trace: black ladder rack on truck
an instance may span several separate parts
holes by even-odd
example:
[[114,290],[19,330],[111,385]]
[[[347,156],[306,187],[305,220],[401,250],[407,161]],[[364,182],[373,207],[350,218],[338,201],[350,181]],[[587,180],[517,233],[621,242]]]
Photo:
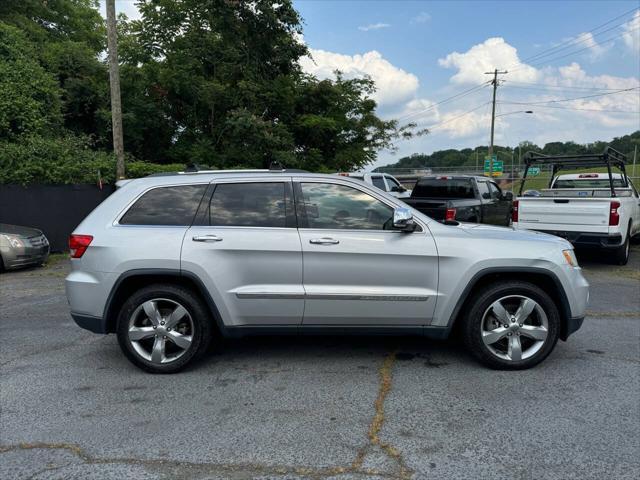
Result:
[[540,153],[530,151],[524,155],[525,169],[520,185],[519,196],[522,196],[524,186],[530,166],[552,165],[552,170],[549,182],[549,189],[558,171],[570,169],[581,169],[585,168],[606,166],[610,182],[611,196],[616,197],[616,195],[612,173],[612,167],[616,167],[621,171],[625,187],[629,188],[629,181],[626,172],[625,166],[627,159],[625,155],[610,147],[606,147],[602,154],[564,155],[544,155]]

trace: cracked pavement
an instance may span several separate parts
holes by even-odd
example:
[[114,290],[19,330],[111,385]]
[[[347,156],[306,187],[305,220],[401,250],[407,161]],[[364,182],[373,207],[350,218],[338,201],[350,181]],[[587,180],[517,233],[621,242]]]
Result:
[[640,246],[634,245],[629,266],[615,267],[598,262],[597,255],[579,257],[592,286],[589,314],[582,329],[565,343],[560,341],[553,354],[537,368],[521,372],[497,372],[478,365],[455,341],[439,342],[413,337],[271,337],[227,341],[221,351],[213,353],[183,373],[170,376],[147,375],[129,364],[121,354],[114,336],[98,336],[77,328],[69,316],[63,286],[66,260],[46,268],[1,274],[0,278],[0,479],[236,479],[482,478],[639,478],[640,468]]

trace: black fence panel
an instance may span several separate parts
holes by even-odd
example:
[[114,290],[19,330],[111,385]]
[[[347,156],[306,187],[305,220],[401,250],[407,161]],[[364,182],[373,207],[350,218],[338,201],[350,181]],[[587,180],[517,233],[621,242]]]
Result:
[[79,185],[0,185],[0,223],[12,224],[37,228],[43,231],[51,245],[51,251],[55,252],[66,251],[68,247],[68,236],[89,213],[116,189],[113,185],[105,185],[102,190],[95,185]]

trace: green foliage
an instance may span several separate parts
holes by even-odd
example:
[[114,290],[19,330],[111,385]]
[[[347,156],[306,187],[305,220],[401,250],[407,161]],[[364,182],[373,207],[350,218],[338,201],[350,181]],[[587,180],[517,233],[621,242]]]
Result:
[[0,139],[12,138],[24,134],[43,133],[55,129],[61,122],[60,106],[58,97],[59,91],[54,77],[43,68],[33,59],[34,50],[22,32],[16,28],[0,22]]
[[[28,184],[32,183],[53,184],[66,184],[97,183],[99,175],[104,183],[115,183],[115,158],[111,153],[93,150],[87,138],[72,136],[49,138],[38,136],[23,136],[17,141],[0,141],[0,184]],[[141,177],[154,173],[184,170],[185,164],[161,165],[132,160],[127,163],[129,178]]]

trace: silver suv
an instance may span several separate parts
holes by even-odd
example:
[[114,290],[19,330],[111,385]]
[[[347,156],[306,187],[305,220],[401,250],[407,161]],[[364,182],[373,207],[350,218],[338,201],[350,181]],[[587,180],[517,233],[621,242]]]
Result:
[[438,223],[371,185],[345,177],[286,171],[217,171],[160,175],[129,181],[100,205],[77,228],[70,238],[72,271],[66,279],[66,290],[73,318],[79,326],[100,334],[116,333],[123,352],[134,364],[150,372],[177,372],[223,337],[280,333],[416,334],[445,339],[456,328],[473,355],[492,368],[519,369],[534,366],[550,354],[559,338],[564,340],[581,326],[588,298],[588,285],[577,264],[571,245],[565,240],[545,234],[484,225]]

